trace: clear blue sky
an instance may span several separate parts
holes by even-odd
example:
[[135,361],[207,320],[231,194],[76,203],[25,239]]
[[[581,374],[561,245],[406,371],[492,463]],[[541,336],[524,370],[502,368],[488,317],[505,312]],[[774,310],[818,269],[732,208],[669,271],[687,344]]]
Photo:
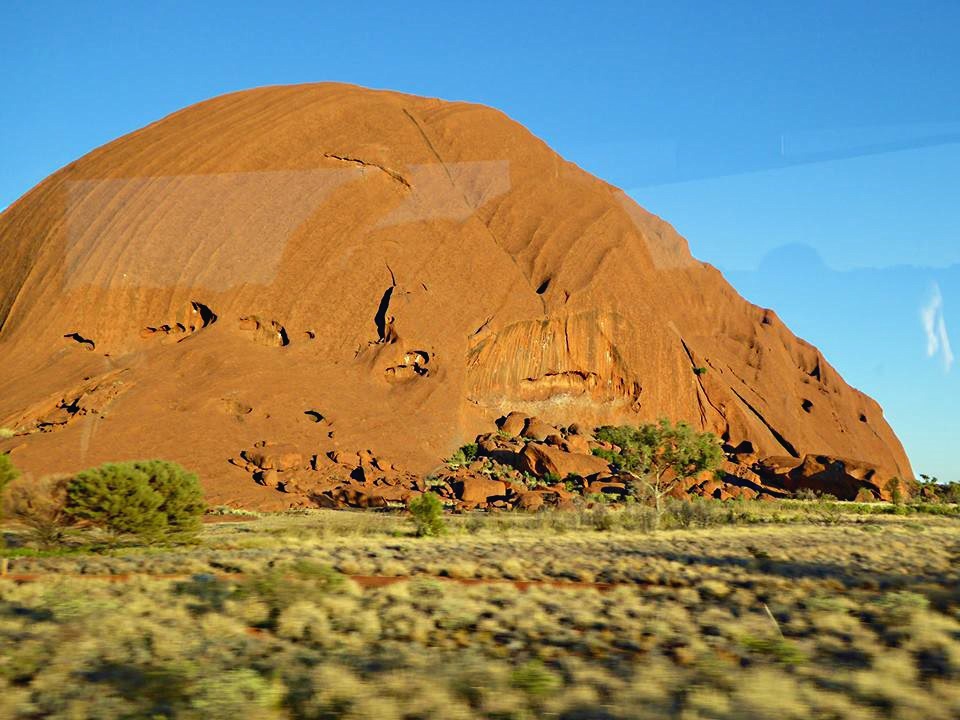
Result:
[[[750,300],[776,309],[798,334],[819,345],[849,381],[879,399],[918,471],[960,481],[960,456],[952,446],[960,437],[960,367],[949,365],[944,342],[953,334],[953,354],[960,350],[960,2],[740,2],[482,3],[463,9],[455,3],[187,2],[7,2],[0,14],[0,209],[51,172],[89,150],[181,107],[221,93],[266,84],[334,80],[495,105],[520,121],[569,159],[623,188],[686,235],[696,256],[716,264]],[[922,321],[922,308],[929,308],[930,339]]]

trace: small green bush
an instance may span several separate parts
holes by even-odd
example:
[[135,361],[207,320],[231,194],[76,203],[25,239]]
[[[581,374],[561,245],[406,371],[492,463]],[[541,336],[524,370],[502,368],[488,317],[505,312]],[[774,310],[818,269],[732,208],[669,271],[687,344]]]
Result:
[[708,527],[726,522],[729,514],[728,510],[718,501],[697,496],[693,496],[687,500],[669,498],[666,504],[666,515],[679,527],[685,529],[693,527]]
[[470,443],[462,446],[456,451],[453,454],[447,461],[448,465],[458,466],[468,464],[478,458],[479,449],[478,445],[474,443]]
[[871,491],[866,488],[860,488],[857,493],[855,498],[855,502],[862,503],[873,503],[876,499]]
[[443,505],[438,496],[430,491],[410,501],[409,508],[416,530],[416,535],[420,537],[437,536],[446,532],[446,525],[443,519]]
[[942,485],[940,492],[941,501],[947,503],[955,503],[960,504],[960,482],[949,482]]
[[875,603],[883,621],[890,626],[900,626],[908,624],[914,617],[924,612],[929,608],[930,602],[926,596],[906,590],[887,593]]
[[8,454],[0,454],[0,493],[2,493],[5,487],[20,476],[20,472],[14,465]]
[[540,697],[557,690],[561,684],[561,679],[551,671],[539,660],[532,660],[516,668],[511,675],[510,681],[512,686],[531,696]]
[[601,532],[610,531],[615,528],[616,522],[613,513],[601,504],[594,508],[590,514],[590,522],[596,530]]
[[887,483],[885,489],[890,493],[891,502],[895,505],[901,505],[904,501],[904,495],[902,487],[903,483],[899,477],[892,477]]
[[213,718],[260,718],[269,719],[287,717],[279,710],[283,699],[283,686],[277,681],[271,681],[253,669],[245,668],[229,669],[214,677],[203,677],[193,686],[190,708],[198,712],[200,717]]
[[[299,561],[289,565],[276,566],[244,578],[236,587],[235,592],[237,599],[256,599],[265,603],[269,610],[268,616],[260,625],[264,627],[274,627],[281,613],[295,603],[305,598],[342,593],[347,589],[346,577],[331,567],[307,561]],[[218,609],[211,602],[221,601],[220,590],[215,590],[201,582],[201,584],[182,585],[182,592],[192,594],[208,603],[208,607],[213,610]]]
[[803,652],[792,642],[781,637],[756,637],[748,635],[741,638],[741,643],[746,650],[755,654],[768,656],[785,665],[798,665],[804,663],[807,659]]

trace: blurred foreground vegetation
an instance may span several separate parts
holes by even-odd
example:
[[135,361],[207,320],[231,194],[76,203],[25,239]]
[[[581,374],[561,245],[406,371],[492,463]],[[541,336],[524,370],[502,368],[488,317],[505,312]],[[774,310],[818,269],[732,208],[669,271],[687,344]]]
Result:
[[572,513],[446,515],[447,533],[421,538],[409,517],[399,513],[313,511],[264,515],[221,509],[189,543],[103,543],[95,528],[72,534],[66,546],[47,551],[32,547],[28,531],[7,527],[6,576],[0,583],[0,718],[543,718],[960,718],[960,522],[952,506],[862,504],[822,501],[669,503],[661,532],[650,534],[644,507],[610,509],[599,502]]

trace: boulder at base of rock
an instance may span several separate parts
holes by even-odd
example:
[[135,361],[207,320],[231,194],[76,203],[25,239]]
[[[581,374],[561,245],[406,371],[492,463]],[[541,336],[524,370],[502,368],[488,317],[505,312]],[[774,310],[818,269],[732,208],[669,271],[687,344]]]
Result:
[[570,453],[591,454],[591,447],[589,438],[580,434],[572,434],[567,436],[562,446],[564,450]]
[[510,413],[498,422],[499,430],[503,433],[512,437],[520,436],[526,424],[528,417],[522,413],[514,411]]
[[278,444],[262,442],[256,444],[254,448],[243,452],[242,456],[248,461],[262,470],[274,469],[280,471],[295,469],[301,467],[303,463],[303,456],[294,445],[283,443]]
[[342,507],[371,508],[381,508],[387,506],[387,500],[383,497],[379,495],[373,495],[363,490],[355,488],[346,487],[333,491],[332,496],[337,503]]
[[562,438],[557,428],[535,417],[527,418],[522,434],[523,437],[534,440],[543,441],[552,435],[556,435]]
[[621,496],[625,496],[629,494],[629,490],[625,483],[598,480],[588,484],[586,490],[588,494],[609,494]]
[[885,500],[891,499],[888,487],[891,478],[881,478],[877,467],[867,463],[821,455],[806,455],[802,461],[795,459],[790,462],[780,458],[767,458],[759,463],[758,469],[766,484],[792,492],[804,490],[830,494],[841,500],[854,500],[862,488]]
[[530,512],[534,512],[542,508],[544,504],[544,498],[542,493],[531,491],[521,492],[518,498],[516,505],[517,509]]
[[519,456],[519,469],[540,477],[551,473],[565,479],[568,475],[578,475],[585,478],[603,472],[609,472],[609,464],[601,458],[591,455],[576,453],[568,453],[554,447],[537,443],[528,443],[521,452]]
[[464,478],[454,483],[454,490],[458,499],[466,505],[477,505],[488,502],[493,498],[502,497],[506,492],[506,485],[502,482],[482,477],[473,476]]

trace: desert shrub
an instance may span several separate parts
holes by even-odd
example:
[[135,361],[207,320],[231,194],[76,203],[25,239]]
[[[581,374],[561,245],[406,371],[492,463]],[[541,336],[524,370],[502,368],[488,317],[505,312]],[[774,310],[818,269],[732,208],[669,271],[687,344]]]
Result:
[[871,503],[875,501],[875,498],[872,492],[866,488],[860,488],[857,493],[855,498],[855,502],[862,503]]
[[786,665],[797,665],[802,663],[807,659],[800,649],[793,643],[781,637],[756,637],[747,635],[741,638],[741,643],[746,650],[756,654],[768,656]]
[[942,502],[960,504],[960,482],[951,482],[943,485],[941,491]]
[[207,514],[218,516],[259,517],[261,513],[243,508],[236,507],[225,505],[219,505],[207,509]]
[[[347,588],[346,577],[329,566],[305,561],[300,561],[290,565],[276,566],[262,572],[250,575],[238,583],[232,596],[240,600],[251,599],[263,602],[268,607],[268,616],[261,625],[267,627],[274,627],[278,618],[283,611],[306,597],[343,593]],[[193,595],[215,610],[217,602],[222,602],[222,587],[215,587],[203,581],[180,585],[180,592]]]
[[576,474],[570,473],[563,480],[563,486],[566,492],[577,493],[585,486],[585,482],[582,476]]
[[279,683],[270,681],[252,669],[244,668],[237,668],[209,677],[202,678],[193,688],[190,704],[191,708],[199,713],[199,717],[214,718],[254,719],[281,718],[287,715],[280,712],[280,706],[283,699],[283,687]]
[[462,465],[467,464],[477,459],[479,452],[479,448],[477,444],[473,443],[469,443],[462,446],[457,450],[451,456],[446,462],[450,465]]
[[608,502],[608,498],[604,493],[600,492],[594,493],[588,493],[584,496],[584,500],[588,502],[602,505],[606,505]]
[[837,524],[842,520],[843,514],[843,509],[838,502],[832,501],[820,501],[815,505],[816,515],[819,521],[828,524]]
[[197,614],[214,611],[222,611],[226,600],[230,598],[235,588],[229,583],[221,580],[212,574],[201,573],[193,576],[188,580],[179,582],[174,585],[173,592],[177,595],[190,597],[196,600],[187,607]]
[[875,603],[882,619],[888,626],[899,626],[908,624],[913,617],[928,609],[930,603],[927,597],[911,591],[897,591],[886,594]]
[[894,477],[888,480],[885,487],[889,494],[890,494],[891,502],[896,505],[901,505],[904,501],[903,489],[902,488],[903,483],[899,477]]
[[20,476],[20,472],[14,465],[9,455],[4,453],[0,455],[0,492],[2,492],[7,485],[15,480]]
[[412,500],[408,506],[415,526],[417,537],[437,536],[442,534],[447,530],[443,517],[443,505],[438,496],[431,492],[427,492]]
[[11,482],[4,490],[2,504],[4,517],[12,519],[27,528],[33,540],[44,548],[50,548],[59,544],[73,521],[66,511],[67,484],[69,477],[48,476],[36,481],[28,477],[21,477]]
[[560,678],[546,667],[540,660],[532,660],[516,668],[511,675],[510,682],[512,686],[531,696],[541,697],[558,689],[561,684]]
[[686,529],[693,527],[710,527],[727,521],[730,512],[717,501],[695,496],[688,500],[670,499],[666,504],[666,512],[670,520],[678,527]]
[[520,480],[524,486],[530,489],[535,489],[546,486],[548,484],[545,478],[538,477],[527,471],[524,471]]
[[204,507],[197,477],[176,464],[158,460],[119,463],[110,463],[78,473],[67,485],[66,513],[74,520],[85,521],[105,531],[115,539],[127,535],[136,536],[143,540],[171,539],[197,530]]
[[935,481],[924,485],[925,494],[931,495],[934,501],[951,504],[956,503],[960,503],[960,482],[952,482],[940,483]]
[[609,531],[613,530],[616,524],[614,513],[603,504],[599,504],[589,513],[589,520],[594,529],[598,531]]
[[432,474],[427,476],[424,480],[426,487],[433,489],[448,487],[448,481],[444,478]]

